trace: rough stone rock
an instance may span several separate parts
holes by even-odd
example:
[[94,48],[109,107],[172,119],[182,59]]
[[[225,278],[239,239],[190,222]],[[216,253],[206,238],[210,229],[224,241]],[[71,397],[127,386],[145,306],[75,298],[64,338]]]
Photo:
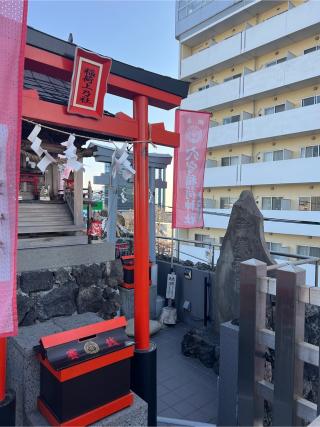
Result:
[[263,217],[256,205],[252,192],[246,190],[242,192],[239,199],[233,206],[227,230],[222,245],[216,268],[216,277],[213,295],[213,299],[215,308],[215,328],[218,333],[221,322],[222,323],[239,317],[239,284],[240,262],[253,258],[266,262],[268,265],[273,264],[272,258],[267,248],[264,236],[263,225]]
[[53,318],[51,317],[65,316],[72,315],[76,310],[75,299],[75,295],[77,288],[74,282],[69,282],[64,285],[53,289],[48,292],[44,293],[37,298],[37,316],[40,321],[44,321]]
[[114,284],[119,285],[123,283],[123,268],[122,263],[120,259],[116,259],[110,262],[110,270],[109,274],[108,281],[109,286],[113,286]]
[[102,278],[105,278],[107,275],[107,270],[106,263],[102,262],[104,263],[100,263],[100,267]]
[[102,278],[102,272],[99,264],[92,264],[90,265],[83,265],[75,267],[74,266],[72,270],[72,274],[75,278],[77,283],[80,287],[87,287],[94,286],[98,284]]
[[103,300],[102,303],[101,309],[99,312],[99,314],[103,319],[108,320],[114,318],[117,314],[118,311],[120,307],[120,304],[113,300]]
[[313,403],[317,403],[318,395],[318,368],[315,366],[308,364],[304,363],[304,373],[303,392],[303,396],[308,400],[312,401]]
[[101,309],[99,313],[104,319],[109,319],[114,317],[117,313],[117,312],[120,308],[121,304],[121,300],[119,292],[115,289],[109,287],[105,287],[102,294],[103,298],[102,305]]
[[181,351],[185,356],[190,357],[198,358],[205,366],[209,368],[213,368],[215,373],[218,374],[219,372],[219,360],[220,354],[219,339],[212,329],[205,328],[199,329],[194,328],[189,331],[184,335],[183,340],[181,344]]
[[53,272],[46,270],[42,271],[37,271],[25,272],[21,273],[20,283],[20,287],[23,292],[28,293],[50,290],[53,286],[54,280]]
[[120,297],[119,291],[113,288],[107,287],[105,287],[104,286],[102,295],[104,299],[113,299],[120,303],[121,300]]
[[93,312],[97,312],[102,309],[103,300],[102,293],[103,291],[101,287],[97,286],[92,286],[88,288],[80,288],[77,298],[77,303],[78,313]]
[[62,285],[63,285],[71,281],[75,281],[74,277],[71,275],[72,269],[70,268],[60,268],[54,272],[55,283]]
[[306,341],[311,344],[316,345],[318,346],[320,341],[320,307],[314,305],[306,304],[305,307],[305,341]]
[[119,285],[118,279],[113,277],[108,277],[106,283],[110,288],[117,288]]
[[35,321],[35,317],[34,300],[26,294],[25,294],[18,290],[17,294],[17,298],[18,318],[19,326],[27,326],[32,325]]

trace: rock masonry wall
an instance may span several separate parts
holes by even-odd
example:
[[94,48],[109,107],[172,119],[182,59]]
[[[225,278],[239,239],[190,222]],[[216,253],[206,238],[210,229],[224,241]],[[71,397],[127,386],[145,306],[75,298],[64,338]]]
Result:
[[123,271],[120,259],[105,263],[85,265],[57,269],[26,272],[17,275],[17,297],[19,326],[28,326],[38,322],[42,322],[58,316],[66,316],[78,313],[94,312],[106,320],[115,316],[120,307],[120,299],[118,287],[123,281]]

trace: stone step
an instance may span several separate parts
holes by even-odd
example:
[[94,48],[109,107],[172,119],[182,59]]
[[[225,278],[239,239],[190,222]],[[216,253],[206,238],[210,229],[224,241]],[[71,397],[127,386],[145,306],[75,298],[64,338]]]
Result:
[[51,215],[53,214],[42,216],[34,216],[28,215],[22,214],[24,215],[19,215],[19,222],[24,221],[31,221],[35,222],[40,221],[52,221],[68,219],[72,219],[71,216],[72,215],[64,214],[59,213],[61,214]]
[[66,220],[48,221],[40,221],[36,222],[32,221],[19,221],[18,226],[19,228],[26,227],[40,227],[42,228],[47,227],[66,226],[73,226],[74,224],[72,220],[70,220],[64,219]]
[[84,226],[70,225],[52,225],[48,226],[44,225],[40,225],[38,226],[19,226],[18,230],[18,234],[27,234],[36,233],[38,234],[64,232],[72,232],[84,230]]
[[72,236],[54,236],[35,238],[26,238],[18,240],[18,249],[38,248],[42,248],[60,246],[72,246],[86,244],[88,243],[88,237],[85,235],[76,235]]
[[47,207],[47,206],[43,208],[36,207],[26,208],[19,208],[19,212],[23,212],[27,213],[34,212],[55,212],[53,213],[60,212],[66,212],[69,210],[67,206],[62,205],[62,206]]
[[30,205],[47,205],[51,204],[52,205],[64,204],[66,203],[62,200],[51,200],[47,201],[39,200],[30,200],[26,201],[19,201],[19,205],[25,206]]
[[54,217],[55,216],[50,216],[32,217],[26,216],[20,217],[19,215],[19,224],[23,222],[30,222],[34,224],[40,223],[55,222],[59,223],[60,222],[69,221],[73,222],[71,216],[69,215],[61,215]]

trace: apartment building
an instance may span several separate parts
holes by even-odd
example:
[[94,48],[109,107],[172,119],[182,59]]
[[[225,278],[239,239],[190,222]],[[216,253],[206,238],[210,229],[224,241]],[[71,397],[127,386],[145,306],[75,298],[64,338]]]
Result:
[[316,256],[320,256],[320,0],[275,1],[271,0],[211,0],[203,1],[177,0],[176,5],[176,37],[180,44],[180,78],[191,82],[189,95],[181,108],[212,112],[211,124],[209,132],[204,186],[205,228],[200,230],[181,231],[181,236],[192,240],[221,242],[225,233],[231,208],[242,190],[251,189],[257,204],[265,218],[266,239],[271,250]]

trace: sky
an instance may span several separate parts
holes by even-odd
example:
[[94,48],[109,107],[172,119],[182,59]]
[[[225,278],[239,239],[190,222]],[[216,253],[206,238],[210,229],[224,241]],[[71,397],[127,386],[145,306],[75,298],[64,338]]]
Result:
[[[53,0],[49,1],[39,0],[29,0],[28,17],[28,25],[62,39],[68,40],[69,33],[73,33],[73,40],[75,44],[120,61],[171,77],[178,78],[178,44],[174,36],[175,14],[175,0],[147,0],[115,1],[103,0],[99,1],[91,0]],[[121,111],[132,116],[132,102],[108,94],[105,99],[105,109],[113,113]],[[174,111],[167,111],[149,107],[149,122],[165,122],[167,130],[173,130],[174,124]],[[90,160],[86,161],[85,186],[88,180],[92,180],[92,176],[103,172],[103,165]],[[158,147],[156,152],[173,154],[171,150],[164,147]],[[171,171],[168,171],[168,181],[171,176]]]

